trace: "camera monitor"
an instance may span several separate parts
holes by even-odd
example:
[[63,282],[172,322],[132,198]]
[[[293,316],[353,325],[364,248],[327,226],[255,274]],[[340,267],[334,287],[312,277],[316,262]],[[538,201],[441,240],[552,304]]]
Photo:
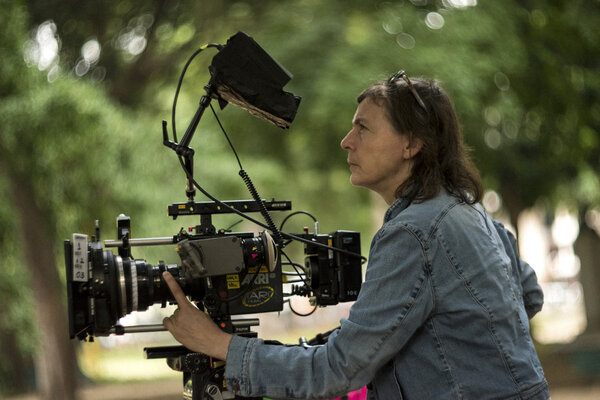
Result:
[[226,45],[215,55],[209,68],[211,76],[211,83],[215,89],[220,99],[245,109],[255,116],[266,120],[282,128],[289,128],[296,114],[301,98],[282,90],[292,77],[287,71],[272,58],[250,37],[241,31],[228,39]]

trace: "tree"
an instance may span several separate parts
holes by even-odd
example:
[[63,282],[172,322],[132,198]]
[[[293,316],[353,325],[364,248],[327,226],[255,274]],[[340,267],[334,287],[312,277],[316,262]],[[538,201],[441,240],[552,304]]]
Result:
[[[241,1],[199,2],[186,0],[143,2],[115,1],[86,2],[29,0],[24,7],[13,1],[2,16],[0,44],[11,61],[0,65],[2,93],[0,139],[0,186],[11,188],[13,208],[3,207],[0,220],[9,222],[1,233],[3,246],[8,249],[11,230],[22,229],[19,244],[32,235],[12,215],[19,215],[23,222],[38,212],[42,239],[90,228],[93,218],[108,219],[125,208],[135,209],[134,223],[142,220],[146,230],[161,227],[162,221],[146,211],[183,198],[183,180],[173,153],[160,147],[160,119],[169,119],[172,98],[179,71],[192,52],[206,42],[223,43],[238,30],[244,30],[295,76],[286,89],[304,97],[292,129],[283,132],[231,106],[219,112],[248,172],[254,177],[262,197],[293,199],[295,209],[309,209],[322,218],[321,227],[360,230],[367,238],[373,229],[369,192],[348,186],[348,170],[339,141],[349,128],[357,94],[370,82],[386,78],[402,67],[412,74],[438,78],[454,99],[466,139],[488,188],[499,191],[515,227],[520,211],[542,201],[551,208],[559,202],[568,202],[582,211],[599,206],[600,186],[596,177],[600,168],[598,46],[593,29],[600,20],[597,2],[581,0],[564,2],[546,0],[483,2],[471,7],[457,7],[468,2],[430,1],[365,2],[340,0],[326,2],[264,1],[259,4]],[[220,198],[242,198],[247,196],[236,174],[236,164],[209,113],[205,115],[191,145],[196,149],[197,178]],[[53,24],[61,50],[44,71],[52,83],[23,66],[21,52],[27,29],[35,30],[44,23]],[[180,131],[188,124],[209,77],[207,69],[215,49],[209,49],[191,64],[182,88],[176,121]],[[162,160],[147,167],[139,167],[146,156]],[[135,181],[126,181],[127,174],[135,174]],[[31,272],[40,263],[31,259]]]
[[[16,225],[10,209],[0,206],[0,251],[2,252],[5,265],[0,282],[0,292],[2,306],[0,310],[0,349],[4,357],[10,362],[0,362],[0,394],[26,390],[28,386],[28,382],[33,376],[33,365],[31,356],[33,352],[34,340],[31,335],[34,328],[29,317],[24,310],[31,310],[29,299],[32,293],[27,288],[28,271],[17,268],[19,258],[11,250],[19,244],[15,237]],[[2,101],[26,87],[29,82],[27,73],[20,69],[20,47],[25,36],[26,16],[23,8],[19,3],[2,1],[1,7],[7,12],[0,14],[0,50],[6,56],[0,66],[0,97]],[[6,188],[8,183],[2,172],[5,168],[4,161],[0,158],[0,188]],[[11,201],[3,189],[0,194],[3,205]]]
[[[6,318],[2,318],[3,338],[16,345],[14,351],[27,346],[27,337],[38,340],[35,362],[36,377],[41,395],[46,399],[71,399],[75,397],[76,366],[73,343],[69,341],[64,288],[57,263],[60,239],[77,227],[91,226],[92,219],[112,214],[118,205],[129,204],[131,208],[143,211],[134,188],[128,187],[124,179],[129,167],[140,171],[143,160],[130,160],[128,143],[134,146],[144,139],[132,136],[137,130],[144,131],[138,123],[121,113],[113,106],[100,86],[66,77],[49,84],[44,76],[25,67],[20,50],[25,37],[18,34],[25,21],[24,9],[12,2],[11,17],[1,25],[9,34],[1,36],[3,47],[14,46],[6,53],[13,57],[8,64],[3,64],[2,79],[3,94],[0,109],[3,123],[0,129],[0,183],[8,201],[3,203],[1,216],[9,223],[0,232],[3,250],[13,244],[20,251],[6,253],[6,261],[16,263],[7,270],[15,270],[17,264],[26,266],[15,281],[15,274],[1,275],[2,286],[10,290],[1,292],[7,298],[3,305],[8,311]],[[17,301],[21,305],[34,303],[28,310],[35,316],[37,331],[30,325],[7,326]],[[28,377],[25,369],[31,366],[26,359],[9,358],[16,376]],[[31,292],[25,292],[14,284],[30,280]],[[23,388],[24,382],[18,382],[12,387]],[[18,293],[22,299],[10,297]]]

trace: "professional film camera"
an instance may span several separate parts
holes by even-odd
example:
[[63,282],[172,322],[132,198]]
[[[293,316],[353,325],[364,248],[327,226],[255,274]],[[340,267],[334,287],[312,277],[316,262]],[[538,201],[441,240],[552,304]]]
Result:
[[[232,316],[279,311],[283,309],[284,299],[294,295],[309,297],[315,307],[356,300],[362,280],[359,232],[339,230],[330,234],[319,234],[317,222],[312,233],[306,228],[299,234],[282,233],[283,224],[290,217],[304,211],[289,214],[278,229],[273,222],[269,212],[291,211],[291,201],[261,200],[248,175],[240,166],[240,173],[252,196],[252,200],[219,201],[203,189],[193,178],[193,150],[189,145],[201,117],[212,99],[217,99],[222,109],[229,102],[282,128],[287,128],[294,119],[300,98],[281,89],[292,77],[280,66],[249,36],[240,31],[228,40],[227,45],[205,45],[191,57],[184,69],[177,90],[178,94],[186,70],[193,58],[208,46],[219,49],[209,68],[211,77],[199,106],[182,140],[178,142],[173,122],[173,142],[168,138],[167,123],[163,120],[163,144],[177,153],[187,179],[186,202],[168,205],[168,215],[174,219],[183,216],[200,216],[200,224],[167,237],[131,238],[131,219],[124,215],[118,215],[116,239],[101,241],[99,223],[93,236],[74,234],[72,240],[65,240],[65,259],[68,295],[69,330],[71,338],[90,340],[97,336],[165,330],[162,325],[122,326],[118,320],[131,312],[147,310],[150,305],[173,303],[173,298],[162,276],[163,271],[170,271],[188,297],[209,314],[221,328],[230,333],[248,336],[257,336],[250,328],[259,324],[258,318],[232,320]],[[188,350],[181,346],[145,348],[147,358],[166,358],[170,367],[183,373],[185,399],[230,399],[236,397],[223,385],[224,362]],[[174,245],[181,262],[168,265],[161,261],[155,264],[132,257],[132,246]],[[233,232],[213,227],[212,215],[235,213],[265,229],[257,235],[252,232]],[[293,241],[304,243],[305,265],[292,262],[285,253],[285,247]],[[197,188],[212,201],[197,202],[193,199]],[[266,222],[261,222],[248,215],[259,212]],[[287,284],[292,273],[299,285]],[[282,265],[291,266],[296,272],[283,271]]]

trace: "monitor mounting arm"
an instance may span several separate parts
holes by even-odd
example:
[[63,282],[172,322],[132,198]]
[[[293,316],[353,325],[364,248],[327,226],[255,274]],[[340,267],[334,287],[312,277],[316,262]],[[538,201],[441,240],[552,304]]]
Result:
[[184,166],[187,173],[186,195],[189,201],[193,203],[196,192],[193,183],[193,164],[194,150],[189,146],[197,127],[204,112],[211,102],[212,86],[210,83],[205,88],[207,94],[201,97],[198,108],[181,141],[177,143],[170,141],[168,137],[167,126],[167,122],[163,119],[163,144],[176,152],[178,156],[183,157]]

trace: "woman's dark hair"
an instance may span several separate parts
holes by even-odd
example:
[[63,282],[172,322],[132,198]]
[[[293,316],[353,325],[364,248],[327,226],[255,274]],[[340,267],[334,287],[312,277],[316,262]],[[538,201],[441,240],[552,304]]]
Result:
[[454,107],[448,96],[437,84],[418,78],[396,79],[398,74],[388,80],[379,82],[366,89],[357,99],[358,103],[368,98],[383,106],[386,110],[389,119],[398,133],[408,135],[410,141],[420,139],[423,145],[419,153],[413,158],[414,162],[409,178],[398,187],[395,194],[396,198],[407,197],[411,200],[422,201],[436,196],[442,187],[468,204],[474,204],[481,200],[483,190],[479,173],[469,156],[462,139],[461,131]]

